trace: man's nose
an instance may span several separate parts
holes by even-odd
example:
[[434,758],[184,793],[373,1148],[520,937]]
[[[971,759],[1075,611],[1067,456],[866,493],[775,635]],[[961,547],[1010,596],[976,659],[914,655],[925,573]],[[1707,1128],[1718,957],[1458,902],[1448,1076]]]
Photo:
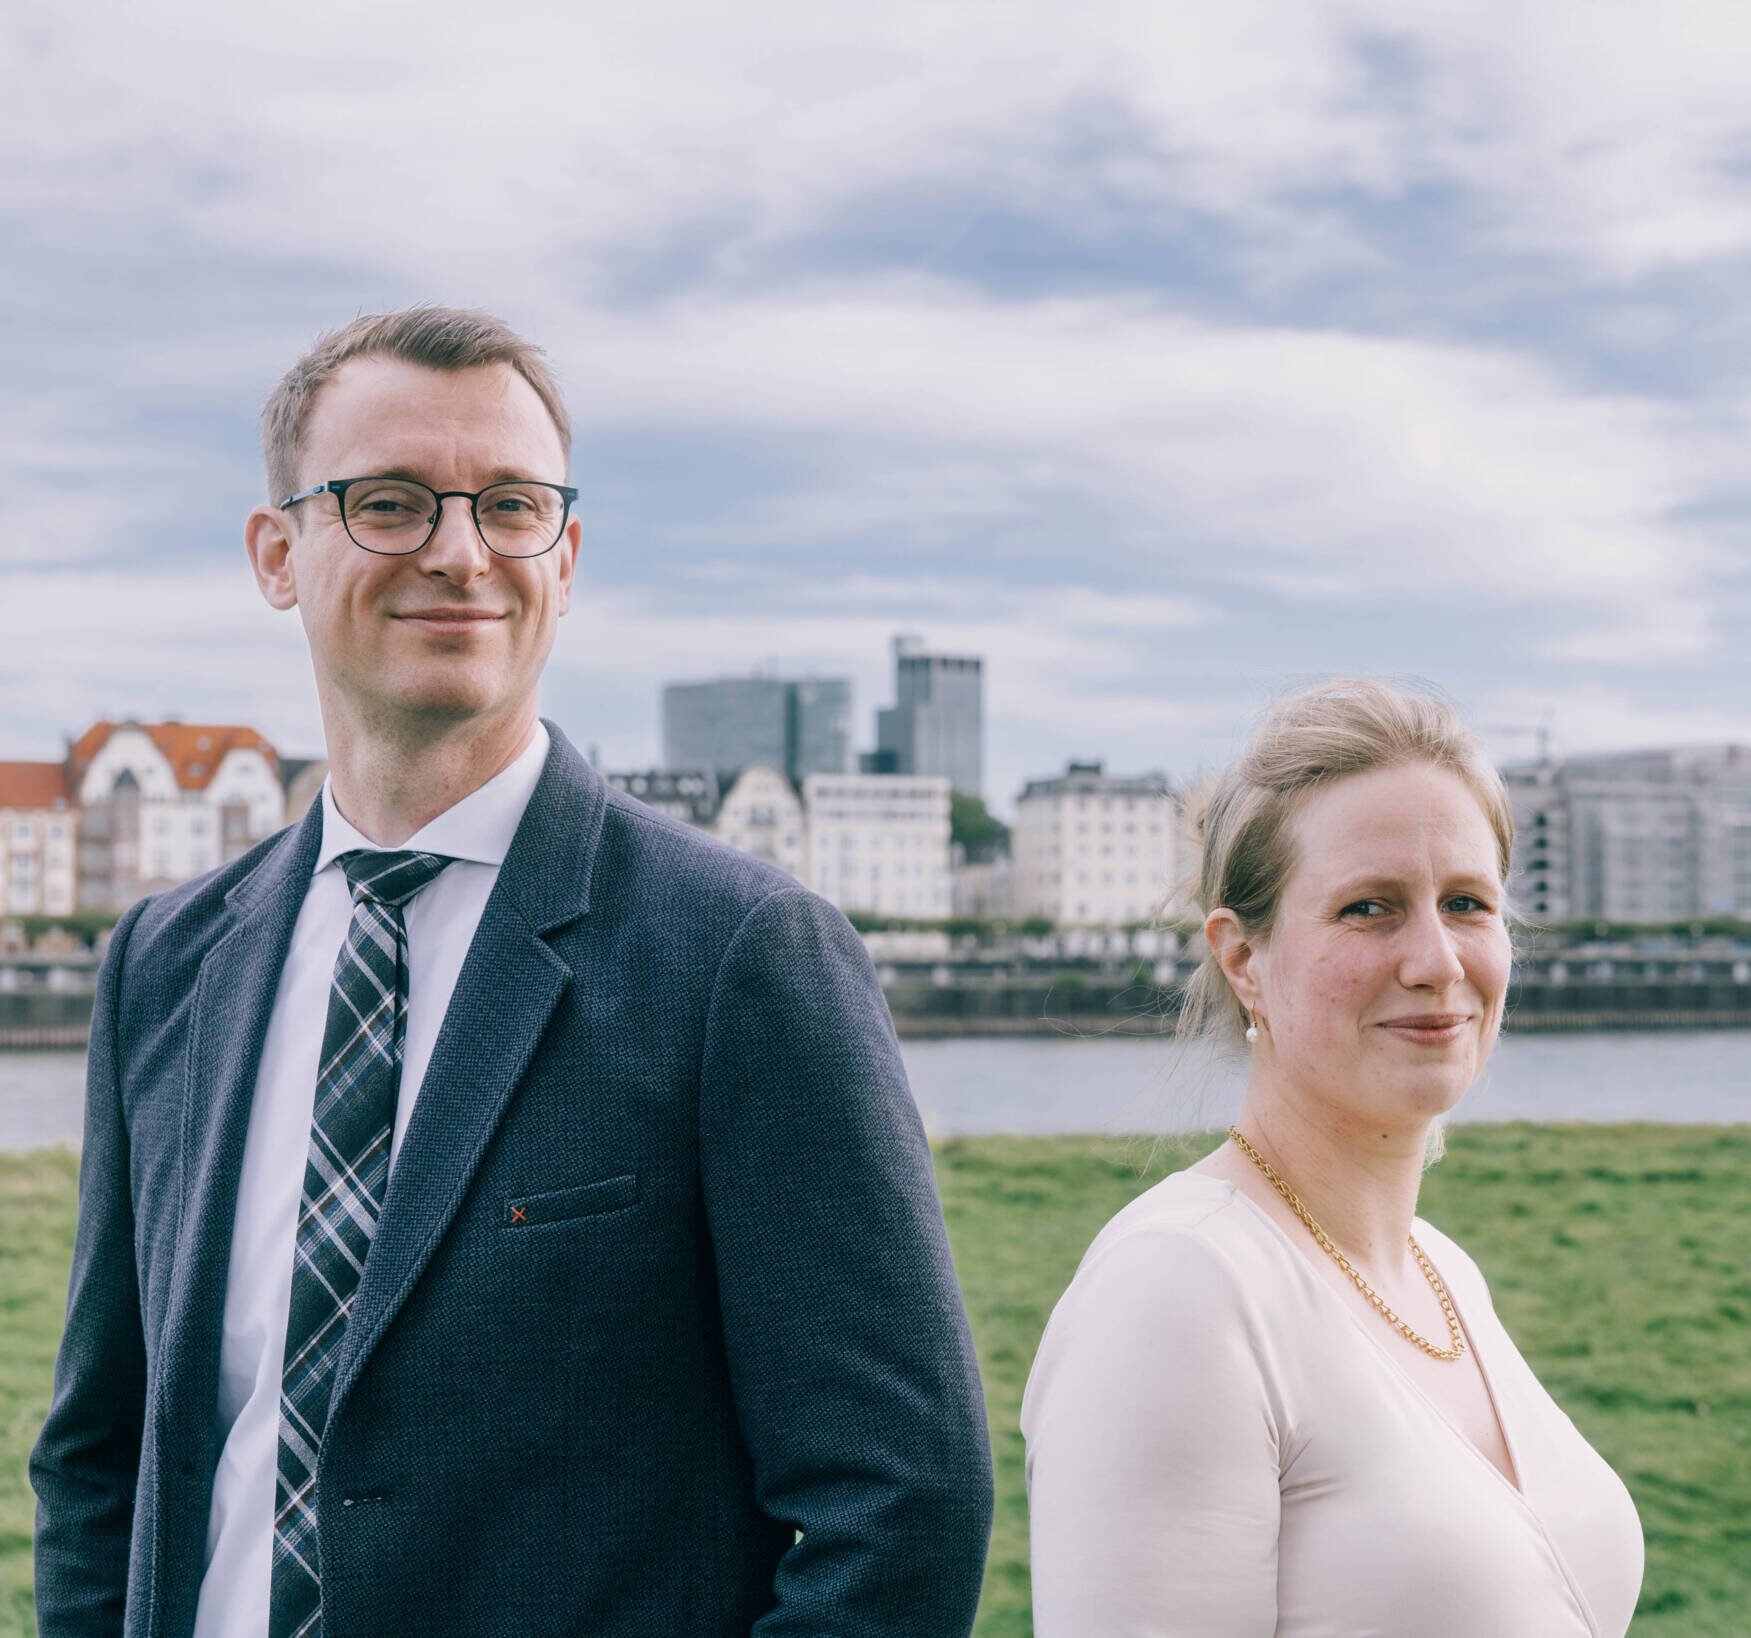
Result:
[[422,571],[464,585],[490,571],[493,557],[485,545],[474,519],[471,502],[465,496],[448,496],[438,502],[439,514],[435,530],[420,554]]

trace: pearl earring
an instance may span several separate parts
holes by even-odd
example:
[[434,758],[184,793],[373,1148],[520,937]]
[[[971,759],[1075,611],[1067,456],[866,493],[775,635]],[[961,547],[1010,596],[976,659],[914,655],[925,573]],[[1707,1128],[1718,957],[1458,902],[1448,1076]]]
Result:
[[1245,1032],[1245,1038],[1249,1045],[1256,1043],[1259,1038],[1259,1029],[1249,1013],[1248,1027]]

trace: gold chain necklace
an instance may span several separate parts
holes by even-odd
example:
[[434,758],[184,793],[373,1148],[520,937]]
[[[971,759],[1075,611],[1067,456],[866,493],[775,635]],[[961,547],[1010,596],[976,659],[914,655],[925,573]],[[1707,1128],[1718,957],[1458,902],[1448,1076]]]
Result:
[[1455,1310],[1439,1277],[1413,1236],[1408,1237],[1410,1246],[1422,1271],[1439,1300],[1451,1334],[1453,1345],[1451,1349],[1438,1348],[1405,1323],[1373,1290],[1363,1276],[1335,1245],[1308,1212],[1292,1189],[1234,1125],[1229,1125],[1228,1134],[1260,1170],[1308,1228],[1321,1246],[1351,1278],[1365,1297],[1396,1330],[1435,1358],[1454,1362],[1464,1355],[1466,1344]]

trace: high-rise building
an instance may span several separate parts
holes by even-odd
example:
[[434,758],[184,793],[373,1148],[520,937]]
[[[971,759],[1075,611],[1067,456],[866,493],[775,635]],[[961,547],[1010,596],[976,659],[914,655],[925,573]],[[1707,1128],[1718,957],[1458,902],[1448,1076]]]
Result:
[[790,757],[786,770],[799,783],[812,773],[835,774],[851,771],[853,726],[851,682],[846,678],[799,678],[791,684],[790,717]]
[[1587,919],[1656,922],[1727,913],[1751,916],[1751,745],[1719,745],[1541,760],[1503,770],[1517,829],[1510,898],[1522,911],[1540,920]]
[[1015,906],[1021,916],[1042,915],[1063,924],[1117,926],[1151,920],[1174,888],[1176,809],[1165,775],[1154,772],[1128,777],[1105,774],[1101,761],[1071,762],[1063,775],[1028,782],[1018,798],[1012,837]]
[[664,767],[671,770],[708,770],[726,781],[743,768],[761,765],[776,768],[797,782],[814,772],[844,773],[850,761],[852,701],[849,679],[747,677],[665,685],[662,697]]
[[952,788],[982,796],[984,752],[982,658],[929,652],[921,638],[900,635],[893,640],[896,705],[877,712],[877,749],[864,763],[866,771],[948,778]]

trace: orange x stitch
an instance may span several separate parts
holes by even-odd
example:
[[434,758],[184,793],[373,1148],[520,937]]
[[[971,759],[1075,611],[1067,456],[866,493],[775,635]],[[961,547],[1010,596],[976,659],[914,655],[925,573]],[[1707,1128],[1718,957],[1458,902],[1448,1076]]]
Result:
[[527,1223],[526,1207],[514,1205],[511,1208],[511,1220],[515,1223]]

